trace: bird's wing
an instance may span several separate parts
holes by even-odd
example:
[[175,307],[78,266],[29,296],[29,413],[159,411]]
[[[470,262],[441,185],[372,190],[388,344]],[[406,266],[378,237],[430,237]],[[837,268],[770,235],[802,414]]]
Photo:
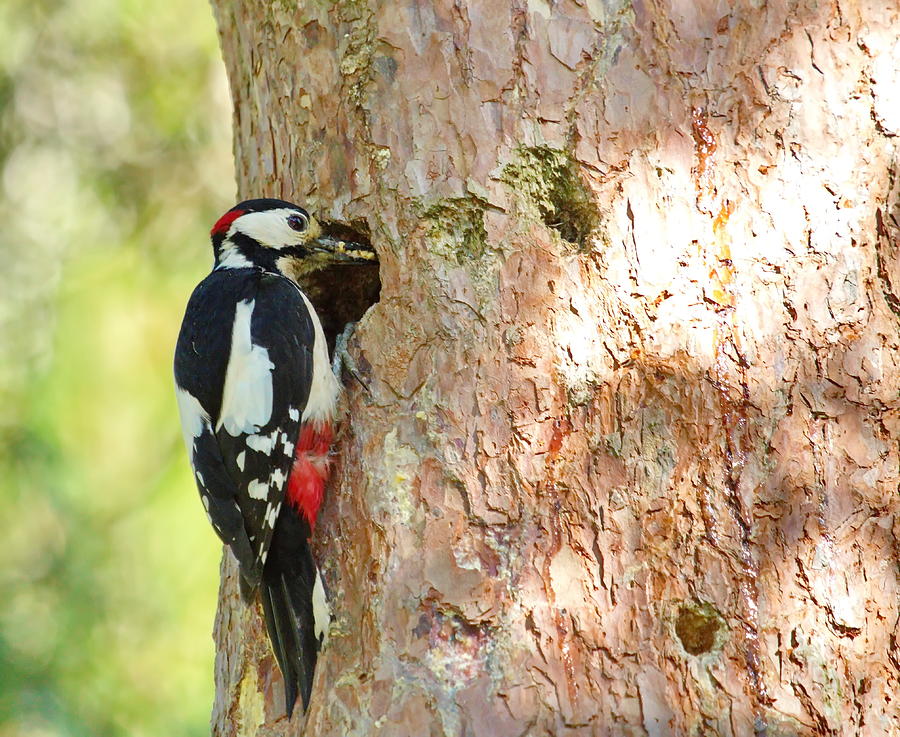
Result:
[[[237,557],[248,589],[258,584],[291,470],[301,417],[306,404],[312,373],[313,325],[298,287],[285,278],[252,269],[214,271],[199,287],[191,298],[180,336],[176,374],[186,442],[192,443],[191,458],[201,497],[216,531]],[[183,405],[196,405],[203,412],[185,412]]]

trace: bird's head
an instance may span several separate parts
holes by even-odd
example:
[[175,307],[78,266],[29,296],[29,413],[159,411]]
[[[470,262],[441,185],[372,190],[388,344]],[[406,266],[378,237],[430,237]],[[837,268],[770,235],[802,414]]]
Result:
[[294,204],[281,200],[267,199],[244,200],[219,218],[211,230],[211,236],[215,257],[215,268],[242,268],[255,267],[282,274],[296,280],[306,274],[339,263],[373,263],[377,257],[370,247],[361,244],[345,241],[323,234],[321,226],[306,210]]

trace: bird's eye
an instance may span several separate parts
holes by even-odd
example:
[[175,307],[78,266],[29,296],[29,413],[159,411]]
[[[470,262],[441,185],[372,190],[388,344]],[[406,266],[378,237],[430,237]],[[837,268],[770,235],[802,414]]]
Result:
[[305,232],[308,226],[308,219],[304,216],[300,214],[296,214],[288,217],[287,220],[289,227],[298,232]]

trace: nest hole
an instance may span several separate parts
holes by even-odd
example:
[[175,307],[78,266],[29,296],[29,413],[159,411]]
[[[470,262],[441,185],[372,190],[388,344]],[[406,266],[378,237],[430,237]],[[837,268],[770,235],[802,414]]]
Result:
[[[347,323],[359,321],[367,310],[379,300],[381,286],[379,262],[333,264],[326,268],[305,275],[302,280],[303,289],[319,316],[330,352],[333,351],[336,338],[344,329]],[[324,233],[344,241],[360,244],[375,252],[371,244],[368,226],[365,222],[344,223],[335,221],[320,221]]]

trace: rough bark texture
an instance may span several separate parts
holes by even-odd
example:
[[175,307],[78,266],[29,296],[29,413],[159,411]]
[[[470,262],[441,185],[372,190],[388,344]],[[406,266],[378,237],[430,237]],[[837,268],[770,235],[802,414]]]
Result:
[[[900,131],[900,9],[894,0],[582,0],[440,0],[253,3],[213,0],[235,102],[237,176],[240,196],[280,195],[369,234],[381,257],[382,298],[362,322],[353,345],[371,383],[371,397],[351,386],[335,476],[316,535],[336,619],[318,670],[306,735],[889,735],[900,730],[898,583],[900,384],[900,180],[896,145]],[[241,607],[226,556],[218,628],[216,735],[296,735],[305,719],[283,720],[280,683],[257,612]]]

